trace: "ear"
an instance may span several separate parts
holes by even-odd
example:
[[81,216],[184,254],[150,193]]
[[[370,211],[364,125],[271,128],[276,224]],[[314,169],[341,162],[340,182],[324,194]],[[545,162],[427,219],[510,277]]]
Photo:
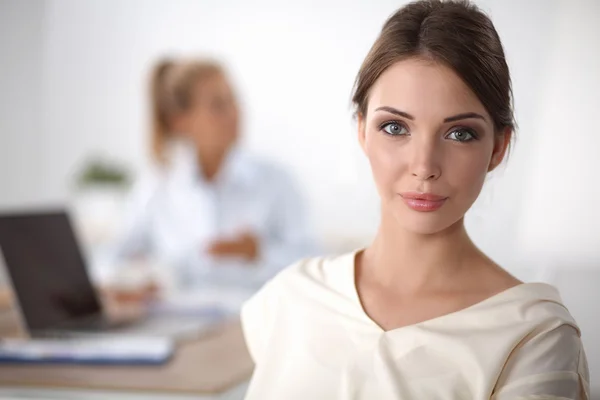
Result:
[[366,121],[365,117],[361,112],[357,113],[358,127],[358,137],[359,143],[364,153],[365,152],[366,134]]
[[503,160],[505,156],[513,134],[512,128],[506,126],[501,133],[495,135],[494,143],[494,147],[491,159],[488,168],[488,172],[493,171]]

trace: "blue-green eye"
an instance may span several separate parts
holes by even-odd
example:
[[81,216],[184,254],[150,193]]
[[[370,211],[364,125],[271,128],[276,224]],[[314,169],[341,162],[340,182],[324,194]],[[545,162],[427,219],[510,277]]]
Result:
[[392,136],[397,136],[406,135],[408,132],[406,128],[402,124],[395,122],[386,122],[380,126],[380,129],[384,131],[388,134]]
[[460,142],[468,142],[477,139],[477,135],[471,129],[465,128],[456,128],[447,134],[446,138],[452,140]]

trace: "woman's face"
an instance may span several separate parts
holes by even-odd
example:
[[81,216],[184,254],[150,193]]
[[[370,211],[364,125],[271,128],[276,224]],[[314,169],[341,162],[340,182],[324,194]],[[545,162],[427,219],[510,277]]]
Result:
[[186,138],[192,141],[202,154],[211,153],[223,154],[236,142],[238,135],[238,124],[239,114],[237,104],[232,90],[224,75],[218,74],[198,83],[194,89],[193,99],[191,108],[182,113],[179,120],[180,130]]
[[452,70],[438,63],[416,59],[409,59],[394,64],[381,75],[370,91],[366,115],[359,115],[359,141],[370,162],[374,178],[382,203],[383,218],[393,218],[407,230],[423,234],[432,234],[442,231],[461,220],[480,193],[487,173],[501,162],[510,138],[509,130],[500,135],[495,133],[491,118],[476,96]]

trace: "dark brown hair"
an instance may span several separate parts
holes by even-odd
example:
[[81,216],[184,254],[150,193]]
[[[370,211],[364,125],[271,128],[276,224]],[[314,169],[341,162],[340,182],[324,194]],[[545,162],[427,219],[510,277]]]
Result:
[[474,5],[465,0],[421,0],[409,4],[396,11],[385,23],[380,34],[364,61],[356,78],[352,100],[358,114],[366,115],[369,92],[372,86],[384,71],[397,62],[411,58],[420,58],[442,63],[452,69],[472,90],[490,114],[497,132],[507,127],[514,128],[515,124],[513,113],[511,79],[500,39],[490,19]]
[[170,139],[173,132],[171,128],[172,120],[178,113],[186,111],[192,106],[194,90],[198,83],[219,74],[223,74],[222,67],[213,61],[193,60],[183,60],[177,61],[165,59],[157,63],[153,71],[151,79],[152,141],[152,149],[154,157],[159,161],[164,161],[165,146]]

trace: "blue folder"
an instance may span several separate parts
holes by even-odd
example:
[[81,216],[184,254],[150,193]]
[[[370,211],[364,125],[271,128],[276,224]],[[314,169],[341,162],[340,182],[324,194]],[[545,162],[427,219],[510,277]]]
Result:
[[95,338],[43,339],[26,340],[22,339],[6,339],[0,340],[0,363],[56,364],[118,365],[158,365],[163,364],[170,360],[174,352],[174,343],[172,339],[161,337],[93,337]]

